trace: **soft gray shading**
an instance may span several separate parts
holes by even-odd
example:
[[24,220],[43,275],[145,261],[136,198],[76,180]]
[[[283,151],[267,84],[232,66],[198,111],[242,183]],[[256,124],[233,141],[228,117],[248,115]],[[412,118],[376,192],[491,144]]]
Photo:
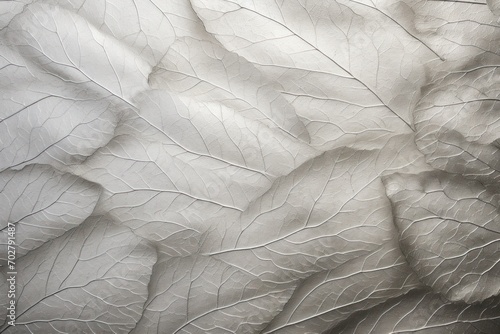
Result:
[[500,12],[499,1],[350,0],[20,0],[0,2],[0,191],[1,265],[5,265],[8,222],[16,226],[17,260],[17,326],[6,324],[6,267],[0,271],[0,333],[148,333],[152,334],[295,333],[500,333],[499,287],[500,111]]

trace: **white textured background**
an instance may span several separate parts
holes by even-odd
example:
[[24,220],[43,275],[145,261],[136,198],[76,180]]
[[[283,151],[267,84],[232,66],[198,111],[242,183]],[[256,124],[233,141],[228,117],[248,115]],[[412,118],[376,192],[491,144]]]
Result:
[[133,333],[137,334],[316,333],[500,334],[500,1],[346,0],[22,0],[0,2],[0,264],[6,266],[7,222],[16,223],[17,261],[17,326],[7,325],[7,270],[0,271],[0,333]]

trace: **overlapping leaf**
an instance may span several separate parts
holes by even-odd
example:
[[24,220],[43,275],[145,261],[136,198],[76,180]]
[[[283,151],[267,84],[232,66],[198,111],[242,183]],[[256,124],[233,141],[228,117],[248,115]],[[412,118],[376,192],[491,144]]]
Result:
[[423,170],[427,168],[420,153],[416,149],[411,137],[400,136],[393,139],[383,150],[361,151],[345,148],[330,151],[304,164],[285,177],[279,178],[265,194],[253,202],[243,213],[239,221],[219,224],[210,229],[201,248],[201,252],[215,257],[258,276],[267,281],[284,282],[306,277],[315,272],[331,269],[353,258],[373,252],[382,244],[392,239],[393,230],[389,201],[379,195],[384,189],[379,177],[393,170]]
[[103,34],[111,36],[115,39],[135,50],[138,55],[152,66],[156,65],[165,54],[170,45],[174,42],[175,38],[174,26],[170,20],[154,1],[148,0],[137,1],[131,0],[74,0],[70,1],[60,0],[47,0],[43,2],[56,5],[74,12],[99,29]]
[[[214,104],[199,104],[193,100],[187,107],[179,98],[171,98],[165,91],[150,91],[139,96],[135,100],[140,109],[140,114],[133,113],[117,130],[118,135],[106,147],[99,150],[80,167],[72,169],[76,173],[103,186],[105,190],[99,210],[110,213],[119,221],[129,226],[140,235],[154,241],[161,241],[166,253],[174,255],[187,255],[197,249],[201,234],[213,224],[223,224],[237,219],[241,211],[245,209],[250,201],[267,190],[275,177],[288,173],[318,152],[300,141],[278,133],[256,122],[235,114],[233,110]],[[187,243],[183,239],[194,240]]]
[[52,78],[48,75],[41,75],[42,79],[34,77],[31,71],[17,55],[0,46],[2,67],[0,74],[5,79],[0,82],[0,97],[2,104],[0,124],[0,154],[1,158],[0,170],[4,170],[9,167],[21,168],[27,164],[34,163],[46,163],[56,166],[79,163],[92,154],[100,147],[105,145],[113,136],[113,132],[118,120],[119,108],[115,108],[110,100],[102,99],[94,94],[76,91],[77,85],[67,85],[61,80]]
[[[196,169],[184,162],[166,153],[165,144],[148,141],[130,136],[123,135],[115,138],[104,148],[95,153],[78,172],[84,177],[102,185],[104,189],[101,202],[97,208],[98,212],[107,212],[120,222],[132,228],[138,235],[154,241],[161,241],[165,247],[164,251],[172,255],[187,255],[197,249],[200,235],[209,226],[206,220],[218,216],[231,220],[238,216],[245,199],[244,194],[256,190],[251,188],[244,188],[240,183],[232,184],[232,188],[226,189],[228,178],[222,173],[216,173],[208,169]],[[245,175],[245,171],[236,170],[237,175],[250,185],[259,179],[254,172]]]
[[470,303],[480,301],[500,293],[500,265],[498,255],[500,251],[500,216],[499,205],[500,195],[486,188],[479,182],[466,179],[458,175],[452,175],[442,172],[431,172],[414,175],[402,174],[394,174],[384,179],[388,195],[391,199],[394,208],[395,222],[400,234],[401,247],[411,265],[422,281],[451,300],[463,300]]
[[[26,7],[22,13],[11,21],[3,36],[6,41],[6,45],[18,51],[28,62],[29,68],[35,70],[37,66],[42,71],[72,83],[87,83],[90,88],[104,96],[114,95],[128,102],[138,92],[147,88],[147,76],[151,69],[151,65],[137,53],[135,49],[101,30],[87,21],[83,17],[57,6],[39,3],[35,3]],[[95,59],[108,60],[95,62]]]
[[[2,80],[0,84],[0,91],[3,108],[0,117],[2,159],[0,170],[10,167],[20,168],[29,163],[48,163],[57,167],[81,162],[110,140],[122,112],[130,107],[131,96],[147,87],[147,74],[151,67],[129,47],[91,25],[81,17],[61,8],[39,3],[24,6],[24,10],[1,32],[0,59]],[[107,60],[95,63],[95,58]]]
[[255,67],[243,58],[226,50],[214,42],[208,41],[201,41],[186,37],[173,44],[162,63],[151,73],[149,81],[153,87],[167,87],[172,91],[191,96],[198,100],[221,103],[240,112],[247,118],[258,120],[269,127],[282,129],[286,134],[309,141],[309,135],[302,122],[298,117],[294,109],[279,92],[275,91],[267,81]]
[[398,246],[396,241],[385,245],[373,253],[350,260],[334,269],[313,275],[308,278],[297,288],[281,313],[270,322],[262,333],[322,333],[326,330],[337,325],[357,311],[366,310],[390,299],[404,294],[412,289],[421,285],[416,276],[408,265]]
[[391,18],[370,7],[354,1],[292,1],[267,3],[239,1],[214,1],[192,0],[194,7],[209,32],[213,33],[226,48],[243,56],[253,63],[271,79],[277,81],[284,94],[290,99],[300,116],[304,118],[313,143],[326,149],[346,145],[368,148],[382,147],[393,134],[410,132],[411,111],[419,97],[417,89],[426,81],[422,61],[438,58],[435,52],[418,40]]
[[293,285],[289,284],[264,283],[259,278],[239,269],[210,257],[195,255],[190,257],[178,258],[163,258],[155,265],[150,287],[151,292],[147,301],[144,314],[133,333],[187,333],[191,334],[198,333],[230,334],[235,333],[252,333],[257,332],[261,329],[278,313],[293,291]]
[[22,256],[46,242],[59,236],[83,222],[93,211],[99,197],[101,190],[99,186],[70,174],[59,172],[46,165],[30,165],[19,171],[5,171],[0,174],[0,217],[1,225],[0,246],[3,250],[0,254],[0,263],[5,265],[6,257],[5,249],[7,244],[7,222],[15,224],[16,236],[16,252],[18,257]]
[[500,325],[500,306],[498,300],[489,300],[480,304],[470,305],[463,303],[450,303],[437,294],[423,290],[417,290],[406,295],[386,302],[371,310],[354,315],[343,324],[332,329],[328,334],[369,333],[410,333],[433,334],[451,333],[496,334]]
[[4,325],[0,330],[4,333],[51,333],[55,332],[78,333],[128,333],[134,328],[142,313],[143,307],[148,295],[148,283],[156,257],[155,249],[136,236],[126,228],[117,226],[105,218],[91,218],[85,223],[37,249],[17,261],[17,293],[16,326]]
[[468,64],[465,68],[450,74],[426,88],[422,99],[419,103],[415,112],[415,125],[417,129],[416,142],[421,151],[425,154],[428,161],[436,168],[453,173],[459,173],[471,178],[477,179],[485,183],[498,183],[500,179],[500,152],[498,143],[500,122],[500,73],[498,65],[483,65],[480,58],[475,62]]
[[373,1],[363,1],[366,6],[370,6],[398,22],[404,29],[434,50],[441,59],[437,62],[431,62],[428,66],[432,69],[431,76],[437,73],[436,69],[442,68],[449,72],[461,66],[480,54],[486,53],[497,60],[500,53],[500,27],[498,23],[498,16],[492,13],[486,1],[477,0],[467,1],[446,1],[404,0],[396,1],[377,0]]

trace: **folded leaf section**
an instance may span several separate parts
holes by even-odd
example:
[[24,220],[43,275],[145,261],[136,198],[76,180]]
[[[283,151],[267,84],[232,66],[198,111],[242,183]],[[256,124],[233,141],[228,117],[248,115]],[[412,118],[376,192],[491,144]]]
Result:
[[500,195],[477,181],[439,171],[414,174],[393,174],[384,179],[387,193],[392,203],[395,223],[399,231],[401,247],[409,263],[423,282],[452,301],[478,302],[500,293],[500,284],[498,280],[500,273],[500,264],[498,260],[500,249],[500,216],[499,205]]
[[[133,97],[140,92],[149,89],[147,77],[155,63],[149,60],[134,47],[118,39],[109,32],[91,24],[83,17],[62,7],[39,2],[24,5],[22,11],[11,20],[1,33],[0,58],[2,76],[6,78],[0,85],[1,100],[4,107],[0,116],[1,149],[2,159],[0,170],[12,167],[19,169],[30,163],[47,163],[59,168],[80,163],[109,141],[114,135],[114,129],[125,110],[134,110]],[[19,128],[19,135],[14,135],[10,129]]]
[[414,120],[417,131],[415,140],[419,148],[426,156],[427,161],[434,167],[452,173],[459,173],[487,184],[493,183],[498,185],[500,181],[500,150],[498,144],[500,124],[500,71],[497,65],[489,65],[478,59],[469,64],[464,68],[448,75],[425,88],[423,96],[414,113]]
[[317,156],[319,152],[301,141],[238,114],[223,105],[176,97],[163,90],[150,90],[135,96],[134,101],[139,109],[125,113],[124,118],[115,131],[116,137],[105,147],[99,150],[83,164],[69,169],[74,173],[103,186],[104,193],[97,210],[101,213],[108,213],[143,237],[160,243],[164,252],[173,256],[187,255],[198,249],[200,235],[216,224],[224,225],[238,219],[240,213],[256,198],[269,189],[276,178],[289,173],[306,161]]

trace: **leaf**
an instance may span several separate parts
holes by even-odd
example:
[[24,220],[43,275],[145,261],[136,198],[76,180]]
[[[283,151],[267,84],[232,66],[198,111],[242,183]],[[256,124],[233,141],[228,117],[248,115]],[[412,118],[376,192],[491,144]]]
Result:
[[462,66],[478,55],[485,53],[497,59],[500,52],[498,19],[490,10],[484,1],[475,0],[469,1],[444,1],[402,0],[396,1],[376,0],[371,2],[367,5],[372,6],[386,15],[395,19],[404,29],[434,50],[445,62],[432,62],[428,64],[431,76],[436,73],[436,68],[443,68],[449,73]]
[[355,258],[344,263],[334,269],[318,273],[307,278],[295,291],[281,313],[272,320],[262,333],[293,333],[302,334],[308,332],[321,333],[330,328],[335,326],[355,312],[368,309],[391,298],[397,297],[417,287],[421,284],[416,276],[408,265],[396,242],[390,242],[369,255]]
[[[95,78],[87,73],[87,66],[94,70],[91,59],[101,55],[112,56],[102,50],[82,49],[78,47],[79,43],[92,45],[84,41],[84,36],[92,38],[96,29],[88,25],[80,18],[67,14],[64,10],[41,4],[36,4],[25,7],[24,11],[13,19],[10,25],[2,31],[2,43],[0,47],[0,72],[4,79],[0,84],[0,98],[4,107],[0,113],[1,162],[0,170],[12,167],[19,169],[30,163],[50,164],[56,167],[80,163],[111,139],[121,113],[130,106],[99,85],[106,85],[106,75],[110,72],[98,68],[98,73],[103,72],[99,83],[92,82]],[[134,86],[141,81],[137,78],[133,78]],[[95,41],[93,46],[98,49],[102,46]],[[76,40],[72,37],[79,37],[83,40]],[[101,34],[104,40],[110,40]]]
[[309,143],[309,134],[293,109],[279,92],[275,91],[258,70],[243,58],[229,52],[213,42],[207,41],[201,41],[186,37],[174,43],[159,66],[154,69],[149,78],[152,87],[159,88],[165,87],[178,93],[192,97],[197,100],[205,102],[216,102],[223,101],[224,105],[234,109],[251,119],[258,120],[270,128],[280,128],[285,133],[293,137],[298,137]]
[[104,218],[91,218],[85,223],[23,257],[17,260],[17,292],[16,327],[5,325],[0,329],[2,333],[39,332],[47,333],[56,332],[101,333],[127,333],[132,330],[139,319],[148,293],[147,287],[156,256],[154,248],[137,237],[126,228],[116,226],[110,221]]
[[133,333],[241,333],[258,332],[273,316],[277,314],[292,292],[293,286],[262,282],[259,278],[210,257],[195,255],[189,257],[175,258],[161,258],[155,266],[150,287],[151,293],[146,304],[144,314]]
[[[223,209],[230,219],[241,211],[240,207],[245,198],[241,196],[235,196],[236,192],[243,195],[245,190],[238,184],[233,184],[232,193],[225,188],[226,179],[223,175],[206,170],[196,169],[165,153],[164,144],[137,139],[131,136],[118,136],[105,148],[97,152],[78,172],[85,178],[102,185],[104,189],[101,202],[96,210],[100,213],[108,213],[119,222],[129,227],[140,236],[153,241],[161,241],[166,247],[165,251],[173,256],[189,254],[197,249],[200,235],[209,225],[204,223],[206,218],[218,215]],[[243,176],[249,183],[256,182],[250,178],[252,174]],[[184,239],[193,240],[188,243]]]
[[44,0],[50,3],[73,11],[104,31],[138,50],[143,57],[158,63],[175,39],[187,36],[207,39],[212,38],[205,30],[202,23],[197,17],[188,0],[173,0],[167,1],[145,0],[136,1],[130,0],[119,1],[115,0]]
[[220,223],[209,230],[200,251],[258,276],[265,281],[276,282],[288,282],[305,278],[313,273],[334,268],[350,259],[371,253],[381,245],[392,239],[393,231],[390,204],[380,193],[384,189],[379,177],[393,170],[427,170],[422,157],[413,145],[411,137],[395,137],[384,150],[362,151],[345,148],[333,150],[307,162],[286,176],[277,179],[266,193],[251,203],[236,222]]
[[500,307],[498,300],[489,300],[480,304],[470,305],[463,303],[451,303],[444,300],[438,295],[424,290],[416,290],[406,295],[388,301],[368,311],[357,314],[341,325],[332,329],[329,333],[333,334],[362,333],[411,333],[432,334],[451,333],[492,334],[497,333],[500,323],[499,311]]
[[[60,236],[69,230],[77,226],[90,216],[99,198],[101,191],[99,186],[70,174],[59,172],[46,165],[31,165],[19,171],[5,171],[0,173],[0,216],[1,226],[0,247],[6,248],[8,236],[7,229],[7,223],[14,223],[16,231],[16,252],[18,257],[25,255],[30,251],[40,246],[44,243]],[[0,257],[1,264],[5,265],[8,255],[2,250]]]
[[367,144],[381,148],[392,135],[411,132],[411,111],[418,99],[416,89],[426,80],[421,61],[436,58],[436,53],[406,31],[391,18],[364,4],[352,1],[319,1],[302,3],[298,1],[263,4],[240,1],[215,1],[193,0],[194,8],[208,30],[230,51],[236,52],[253,63],[272,80],[276,80],[283,92],[293,104],[299,115],[304,118],[313,144],[328,149],[345,145],[360,145]]
[[171,21],[167,16],[158,6],[155,1],[147,0],[138,1],[130,0],[74,0],[70,1],[60,0],[49,0],[44,2],[56,5],[61,8],[67,9],[77,14],[96,27],[105,34],[110,36],[135,50],[138,55],[152,66],[156,65],[164,55],[169,47],[175,41],[175,34],[174,27]]
[[443,294],[452,301],[462,300],[468,303],[481,301],[500,293],[498,255],[500,251],[500,218],[499,205],[500,195],[476,181],[466,179],[461,176],[435,171],[415,175],[395,174],[385,177],[384,182],[394,210],[395,222],[399,232],[401,246],[410,264],[421,280],[435,291]]
[[484,65],[473,62],[463,69],[450,74],[426,88],[423,96],[415,112],[415,125],[417,129],[416,142],[419,148],[426,156],[427,161],[434,167],[452,173],[458,173],[463,174],[467,177],[476,179],[484,183],[498,183],[500,179],[500,150],[497,142],[499,138],[500,116],[498,112],[500,97],[500,72],[497,65]]
[[[11,21],[3,36],[6,41],[6,45],[19,52],[26,60],[30,61],[29,68],[37,69],[70,82],[81,83],[87,83],[91,89],[100,93],[104,96],[114,95],[127,102],[138,92],[147,89],[147,76],[152,67],[131,47],[95,27],[82,17],[60,7],[37,3],[27,6],[21,14]],[[94,59],[107,60],[97,62]]]
[[[5,80],[0,85],[0,97],[3,106],[0,122],[0,155],[1,159],[0,170],[4,170],[9,167],[20,168],[31,163],[50,164],[54,166],[80,163],[111,139],[118,120],[112,104],[108,101],[90,96],[83,96],[79,98],[69,89],[63,89],[60,82],[38,80],[31,75],[28,69],[11,64],[3,67],[1,75],[12,80]],[[63,96],[67,94],[75,99]]]
[[230,108],[215,102],[199,102],[190,98],[180,98],[160,90],[151,90],[146,93],[138,95],[135,100],[140,109],[139,113],[127,115],[127,119],[115,134],[133,134],[137,137],[144,138],[151,141],[166,143],[169,153],[190,164],[198,164],[204,168],[209,164],[216,166],[232,166],[261,174],[269,179],[287,174],[304,162],[320,153],[305,143],[289,136],[276,129],[271,129],[259,122],[248,118]]
[[[98,211],[109,213],[119,221],[133,229],[138,235],[154,241],[160,241],[168,248],[167,252],[175,256],[188,246],[187,255],[199,248],[199,239],[186,243],[183,239],[188,237],[184,233],[197,238],[210,226],[208,220],[219,216],[229,220],[238,216],[247,201],[267,183],[267,179],[256,173],[240,169],[229,168],[237,182],[231,180],[225,173],[214,171],[208,168],[194,168],[176,157],[166,153],[166,144],[152,142],[126,135],[117,137],[105,148],[97,152],[78,172],[84,177],[102,185],[105,190]],[[189,248],[190,243],[195,248]]]

